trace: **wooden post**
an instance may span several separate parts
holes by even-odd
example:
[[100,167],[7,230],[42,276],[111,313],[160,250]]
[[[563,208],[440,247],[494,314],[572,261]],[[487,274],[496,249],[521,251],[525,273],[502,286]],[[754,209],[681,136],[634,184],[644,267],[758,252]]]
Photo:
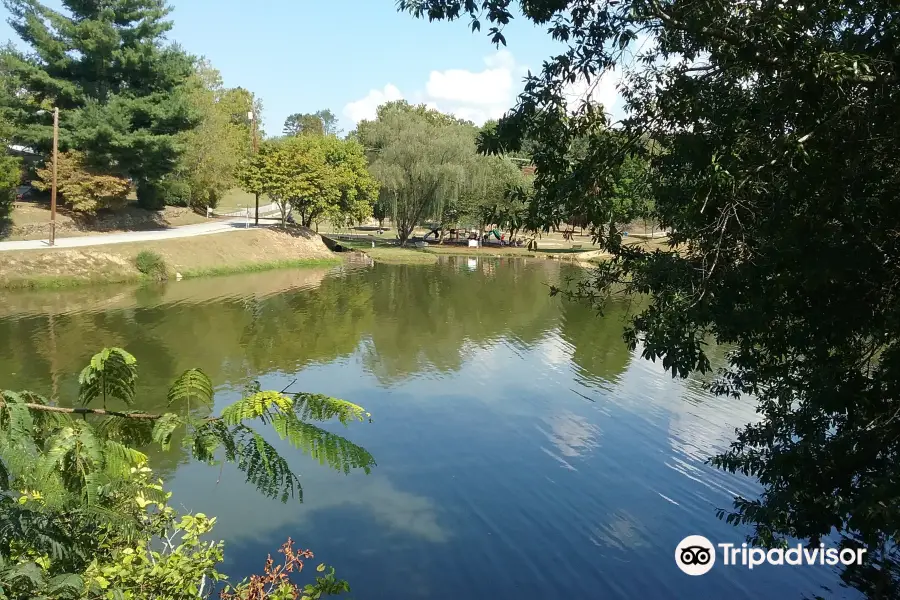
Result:
[[59,109],[54,107],[52,162],[52,174],[51,197],[51,213],[49,246],[55,246],[56,222],[57,190],[57,166],[58,144],[59,118]]

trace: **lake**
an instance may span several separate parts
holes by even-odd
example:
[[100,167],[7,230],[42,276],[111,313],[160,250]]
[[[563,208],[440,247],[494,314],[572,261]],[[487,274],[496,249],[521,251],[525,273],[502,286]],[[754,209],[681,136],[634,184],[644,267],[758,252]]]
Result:
[[254,379],[265,389],[324,392],[365,406],[374,422],[324,426],[371,451],[378,465],[370,472],[339,473],[277,443],[301,477],[304,502],[263,499],[234,469],[188,463],[177,442],[169,453],[151,452],[151,462],[174,493],[175,507],[218,516],[216,535],[226,540],[226,572],[236,579],[261,570],[266,557],[290,537],[317,554],[310,567],[324,560],[352,585],[354,598],[521,599],[570,598],[799,598],[812,595],[857,598],[856,593],[840,588],[832,567],[715,568],[703,577],[686,576],[674,565],[675,546],[689,534],[740,544],[746,532],[716,519],[716,508],[730,508],[734,494],[757,495],[755,482],[715,470],[704,460],[728,446],[735,428],[755,419],[753,402],[711,398],[700,379],[676,380],[621,342],[622,320],[633,306],[611,306],[601,317],[588,307],[548,295],[548,286],[585,275],[579,267],[552,261],[452,257],[432,266],[371,265],[362,260],[331,268],[285,271],[176,282],[158,287],[103,287],[75,291],[4,293],[0,315],[0,388],[35,390],[70,405],[77,393],[77,375],[93,353],[105,346],[124,346],[139,362],[138,409],[163,411],[168,383],[189,367],[201,367],[217,385],[216,410],[235,400]]

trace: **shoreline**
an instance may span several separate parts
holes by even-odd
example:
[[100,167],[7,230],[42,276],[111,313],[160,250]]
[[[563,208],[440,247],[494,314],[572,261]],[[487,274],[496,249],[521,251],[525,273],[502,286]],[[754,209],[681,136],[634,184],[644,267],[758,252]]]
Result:
[[8,251],[0,253],[0,290],[26,290],[61,289],[112,284],[154,282],[158,279],[141,273],[136,266],[136,256],[143,251],[153,252],[162,260],[169,281],[176,281],[179,273],[183,280],[282,269],[334,266],[342,262],[340,255],[329,251],[319,237],[308,230],[300,228],[293,230],[262,229],[228,235],[222,233],[138,243],[126,243],[63,249]]
[[[0,291],[20,291],[61,290],[85,287],[99,287],[109,285],[141,283],[153,284],[177,281],[174,273],[170,273],[168,279],[161,281],[139,273],[135,275],[126,275],[119,277],[85,278],[76,276],[37,276],[17,279],[0,283]],[[183,280],[206,278],[279,270],[302,269],[336,266],[342,264],[342,258],[281,260],[195,269],[188,269],[180,273]]]

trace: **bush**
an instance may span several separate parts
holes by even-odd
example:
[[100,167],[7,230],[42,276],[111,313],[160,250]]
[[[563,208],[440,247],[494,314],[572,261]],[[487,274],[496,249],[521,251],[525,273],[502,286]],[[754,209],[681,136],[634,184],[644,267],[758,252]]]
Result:
[[216,208],[222,195],[220,191],[213,189],[204,189],[192,189],[191,200],[190,206],[196,210],[208,208]]
[[[92,213],[102,208],[118,208],[123,205],[132,186],[127,179],[115,175],[99,173],[87,167],[83,153],[75,151],[71,151],[58,154],[57,171],[57,188],[63,202],[76,211]],[[47,164],[44,169],[37,169],[38,179],[32,182],[34,187],[42,191],[49,191],[52,186],[52,164]]]
[[16,189],[21,181],[21,164],[18,158],[11,156],[0,156],[0,225],[9,217],[12,210],[13,204],[16,198]]
[[142,182],[138,185],[137,192],[137,202],[138,206],[147,210],[156,211],[162,210],[165,206],[165,193],[160,184],[156,182]]
[[162,256],[155,252],[146,250],[139,252],[135,259],[135,266],[142,274],[160,281],[167,278],[166,264]]
[[164,200],[165,204],[170,206],[187,207],[191,204],[191,199],[192,191],[190,185],[183,181],[174,180],[162,183],[164,195]]

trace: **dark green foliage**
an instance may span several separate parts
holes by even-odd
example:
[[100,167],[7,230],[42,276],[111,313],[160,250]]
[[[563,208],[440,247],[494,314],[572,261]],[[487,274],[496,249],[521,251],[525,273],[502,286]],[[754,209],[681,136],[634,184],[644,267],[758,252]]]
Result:
[[32,600],[74,600],[83,598],[84,584],[83,578],[76,574],[63,574],[48,578],[42,568],[32,561],[10,565],[4,565],[0,562],[0,598],[6,599],[21,598],[28,598]]
[[286,118],[283,129],[283,133],[287,136],[306,135],[335,135],[339,133],[337,126],[337,118],[329,109],[324,109],[311,114],[303,113],[296,113],[291,115]]
[[52,133],[50,117],[37,111],[55,106],[60,108],[60,149],[75,148],[84,152],[91,165],[131,176],[136,182],[158,180],[172,170],[180,152],[174,134],[194,126],[197,119],[183,89],[192,69],[192,59],[177,47],[166,44],[164,36],[173,26],[166,18],[170,9],[161,0],[115,0],[103,3],[102,11],[94,2],[66,1],[63,11],[55,11],[35,0],[7,0],[12,29],[33,49],[28,55],[7,47],[2,56],[3,70],[21,93],[3,95],[2,110],[15,127],[14,141],[46,154],[50,149]]
[[164,209],[166,205],[167,193],[167,189],[164,184],[157,182],[142,181],[138,186],[136,191],[137,195],[137,204],[142,208],[152,211],[159,211]]
[[271,418],[272,426],[282,439],[287,440],[291,445],[309,455],[321,464],[329,466],[348,475],[351,469],[362,469],[368,474],[375,463],[374,459],[369,452],[339,435],[333,434],[313,425],[301,421],[292,414],[278,414]]
[[9,219],[13,205],[16,199],[16,189],[21,183],[21,161],[17,157],[0,155],[0,227]]
[[162,187],[164,200],[165,204],[171,206],[186,207],[191,204],[192,192],[189,184],[179,180],[170,180],[163,183]]
[[[600,267],[593,285],[578,291],[593,298],[623,291],[651,295],[651,302],[631,320],[626,340],[678,376],[709,368],[704,341],[709,334],[734,349],[714,391],[725,396],[755,396],[762,419],[741,429],[729,451],[712,459],[718,467],[756,477],[765,489],[759,498],[735,498],[734,510],[720,513],[731,522],[753,525],[756,542],[775,545],[788,536],[816,542],[836,530],[850,543],[864,544],[871,562],[868,579],[847,575],[851,584],[880,598],[897,597],[899,587],[892,559],[899,543],[900,420],[897,405],[900,382],[900,316],[896,294],[900,281],[900,109],[900,20],[894,0],[814,0],[797,5],[776,2],[523,0],[517,4],[526,18],[545,25],[568,48],[529,78],[517,108],[498,125],[495,140],[506,149],[534,139],[536,219],[552,222],[555,210],[611,211],[619,170],[629,179],[628,156],[649,160],[647,179],[636,183],[651,190],[650,220],[671,232],[668,245],[654,250],[622,243],[616,234],[599,236],[614,258]],[[401,0],[400,6],[422,17],[489,19],[493,41],[505,43],[501,29],[514,7],[507,0]],[[624,69],[624,118],[612,135],[606,114],[592,101],[566,106],[564,86],[580,78],[594,79],[613,65]],[[572,146],[587,135],[590,143],[582,154],[572,157]]]
[[145,250],[138,253],[135,258],[135,267],[145,276],[150,277],[156,280],[163,280],[167,278],[167,270],[165,261],[162,256],[155,252],[147,250]]

